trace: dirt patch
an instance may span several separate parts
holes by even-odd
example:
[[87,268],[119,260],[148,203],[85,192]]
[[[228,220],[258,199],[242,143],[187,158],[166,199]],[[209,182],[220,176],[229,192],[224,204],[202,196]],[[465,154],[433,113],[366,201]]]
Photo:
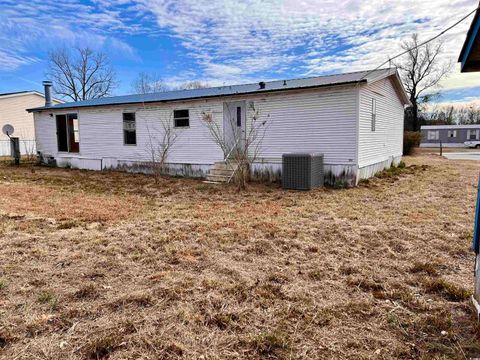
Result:
[[193,358],[356,358],[466,358],[480,355],[479,329],[468,299],[472,290],[473,255],[470,250],[479,164],[469,161],[450,161],[434,156],[407,158],[405,169],[386,172],[354,189],[319,189],[309,192],[282,191],[278,186],[255,184],[239,194],[234,187],[207,185],[195,180],[164,178],[157,185],[151,177],[135,174],[39,168],[31,169],[0,166],[0,306],[0,358],[62,358],[77,359],[160,358],[164,359]]

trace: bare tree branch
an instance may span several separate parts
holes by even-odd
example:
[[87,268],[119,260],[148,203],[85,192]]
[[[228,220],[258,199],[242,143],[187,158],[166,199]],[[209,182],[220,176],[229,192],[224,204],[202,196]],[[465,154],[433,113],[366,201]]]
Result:
[[49,69],[47,74],[53,82],[54,90],[57,95],[69,98],[74,101],[85,100],[103,97],[111,94],[117,83],[115,79],[115,74],[109,63],[107,55],[101,52],[97,53],[88,48],[76,48],[73,54],[65,48],[60,48],[49,53]]
[[157,74],[153,73],[140,72],[137,77],[132,84],[132,91],[137,94],[141,94],[154,93],[168,91],[168,89],[161,77]]
[[440,81],[451,71],[451,64],[443,65],[440,60],[441,55],[443,52],[443,42],[433,42],[419,47],[420,42],[417,34],[413,34],[411,40],[403,43],[402,48],[409,52],[399,61],[394,63],[399,71],[406,90],[408,93],[412,106],[408,113],[412,113],[413,130],[417,131],[419,128],[419,110],[421,106],[426,104],[436,96]]

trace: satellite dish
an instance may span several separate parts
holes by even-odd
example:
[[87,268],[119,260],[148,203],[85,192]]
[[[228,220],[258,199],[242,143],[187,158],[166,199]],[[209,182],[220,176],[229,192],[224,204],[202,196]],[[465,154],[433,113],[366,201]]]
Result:
[[12,126],[13,125],[7,124],[3,126],[2,129],[3,134],[8,135],[6,136],[11,136],[14,132],[14,127]]

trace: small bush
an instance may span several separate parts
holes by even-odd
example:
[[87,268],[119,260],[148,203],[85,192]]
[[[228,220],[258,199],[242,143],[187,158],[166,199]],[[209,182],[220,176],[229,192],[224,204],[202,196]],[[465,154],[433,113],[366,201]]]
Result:
[[7,281],[3,279],[0,279],[0,290],[2,290],[6,288],[7,286]]
[[403,147],[403,155],[411,155],[414,148],[419,146],[421,139],[421,133],[419,132],[408,131],[404,132]]
[[49,291],[45,290],[47,291],[44,291],[40,292],[37,298],[37,302],[41,304],[46,304],[52,302],[52,303],[55,302],[55,298],[53,294]]

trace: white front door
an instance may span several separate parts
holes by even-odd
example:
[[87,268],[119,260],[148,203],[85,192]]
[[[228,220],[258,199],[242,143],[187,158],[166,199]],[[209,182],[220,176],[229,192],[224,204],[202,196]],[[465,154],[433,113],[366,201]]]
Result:
[[236,102],[232,102],[224,103],[224,139],[227,151],[226,156],[230,156],[237,151],[241,151],[245,145],[246,111],[246,105],[245,101],[238,101]]

